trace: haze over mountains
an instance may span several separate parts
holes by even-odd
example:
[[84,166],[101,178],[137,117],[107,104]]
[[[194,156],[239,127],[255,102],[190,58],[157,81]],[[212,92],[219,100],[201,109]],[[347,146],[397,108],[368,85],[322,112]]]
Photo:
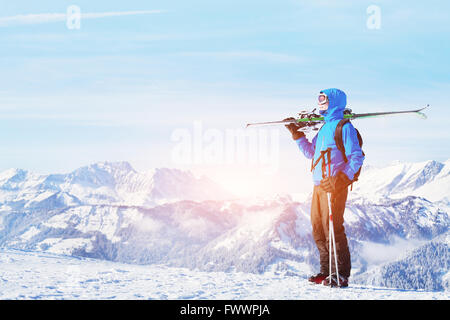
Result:
[[[254,273],[273,271],[285,276],[306,275],[317,271],[318,255],[312,239],[309,215],[309,200],[300,203],[288,194],[265,198],[240,199],[205,177],[198,177],[187,171],[163,168],[140,173],[135,171],[128,162],[102,162],[83,167],[66,174],[41,175],[20,169],[11,169],[0,173],[0,246],[11,249],[30,250],[140,264],[163,264],[207,271],[242,271]],[[352,282],[408,289],[449,290],[449,254],[450,160],[443,163],[432,161],[417,163],[396,163],[383,168],[364,167],[360,179],[351,191],[345,215],[346,227],[352,254]]]

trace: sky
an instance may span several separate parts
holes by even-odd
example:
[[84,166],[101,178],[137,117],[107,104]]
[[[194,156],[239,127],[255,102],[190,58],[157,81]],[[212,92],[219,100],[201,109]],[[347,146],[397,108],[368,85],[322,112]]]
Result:
[[[363,136],[367,165],[386,165],[395,160],[414,162],[430,160],[444,161],[450,158],[449,110],[446,93],[450,91],[450,3],[439,1],[290,0],[270,1],[136,1],[8,1],[0,0],[0,171],[12,168],[20,168],[41,173],[69,172],[79,167],[100,161],[128,161],[138,172],[157,167],[176,167],[207,175],[239,193],[307,192],[311,188],[310,163],[298,150],[286,129],[278,126],[244,131],[245,123],[281,119],[315,107],[318,91],[335,86],[346,92],[349,107],[357,113],[414,109],[430,104],[427,121],[411,115],[354,121]],[[233,152],[234,135],[252,135]]]

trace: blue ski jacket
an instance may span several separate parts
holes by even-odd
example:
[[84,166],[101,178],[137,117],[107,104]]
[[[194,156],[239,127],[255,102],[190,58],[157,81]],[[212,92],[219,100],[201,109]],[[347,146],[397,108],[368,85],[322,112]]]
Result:
[[[345,154],[349,162],[345,162],[341,152],[337,147],[335,143],[334,137],[337,124],[344,117],[343,112],[347,103],[346,93],[338,89],[333,88],[320,91],[328,95],[329,105],[328,109],[324,114],[325,123],[310,143],[305,136],[295,141],[299,148],[308,159],[313,159],[314,163],[320,156],[320,151],[325,150],[331,146],[331,176],[336,176],[339,171],[345,173],[350,180],[353,180],[355,174],[363,164],[364,158],[357,136],[356,130],[351,123],[344,125],[342,132],[342,138],[345,149]],[[313,181],[315,185],[319,185],[322,179],[322,161],[321,159],[313,171]]]

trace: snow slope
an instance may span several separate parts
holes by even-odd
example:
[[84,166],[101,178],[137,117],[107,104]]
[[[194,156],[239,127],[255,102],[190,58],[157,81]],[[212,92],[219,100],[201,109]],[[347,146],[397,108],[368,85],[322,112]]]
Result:
[[340,299],[345,300],[365,299],[370,300],[427,300],[432,299],[449,300],[449,292],[432,292],[412,290],[400,290],[361,285],[352,285],[348,288],[339,290],[331,290],[325,286],[308,284],[305,277],[284,276],[274,273],[255,274],[238,272],[227,273],[223,272],[204,272],[194,271],[184,268],[171,268],[159,265],[142,266],[82,258],[77,258],[46,253],[9,250],[0,250],[0,299],[134,299],[226,299],[254,300],[281,299],[324,300]]

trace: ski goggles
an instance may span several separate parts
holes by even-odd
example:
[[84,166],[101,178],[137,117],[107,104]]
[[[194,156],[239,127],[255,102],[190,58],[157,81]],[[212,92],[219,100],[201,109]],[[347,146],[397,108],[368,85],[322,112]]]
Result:
[[328,102],[328,98],[326,94],[322,93],[320,93],[318,97],[318,104],[321,105],[326,104]]

